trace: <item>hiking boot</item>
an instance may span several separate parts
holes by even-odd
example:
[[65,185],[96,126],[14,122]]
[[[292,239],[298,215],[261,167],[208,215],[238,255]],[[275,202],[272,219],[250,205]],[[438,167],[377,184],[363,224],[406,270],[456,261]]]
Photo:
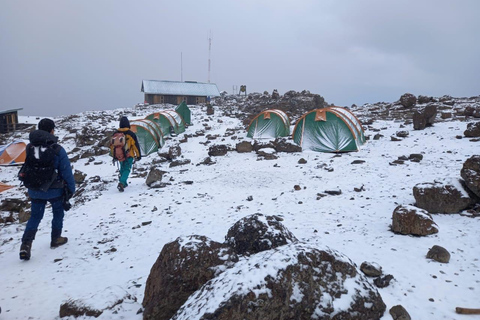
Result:
[[66,237],[61,237],[61,236],[57,238],[56,239],[51,241],[51,245],[50,243],[51,248],[55,248],[65,244],[68,242],[68,238]]
[[19,255],[21,260],[29,260],[31,256],[31,251],[32,241],[24,241],[26,242],[22,242]]
[[121,192],[125,191],[124,190],[124,185],[121,183],[120,182],[117,186],[117,189]]

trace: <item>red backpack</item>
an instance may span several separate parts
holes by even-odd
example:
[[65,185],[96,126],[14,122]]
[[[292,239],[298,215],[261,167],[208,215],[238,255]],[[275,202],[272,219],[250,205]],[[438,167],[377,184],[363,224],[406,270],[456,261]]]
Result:
[[111,154],[114,159],[119,161],[122,162],[127,158],[128,150],[126,150],[126,138],[125,134],[120,132],[116,132],[112,137],[110,143]]

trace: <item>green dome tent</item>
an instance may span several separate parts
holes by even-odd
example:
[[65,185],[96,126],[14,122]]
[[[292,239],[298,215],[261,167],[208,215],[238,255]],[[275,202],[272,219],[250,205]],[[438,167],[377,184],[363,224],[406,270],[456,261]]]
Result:
[[153,121],[159,125],[164,136],[167,136],[172,134],[177,134],[181,133],[185,131],[185,123],[180,115],[176,111],[170,110],[165,110],[159,112],[148,115],[148,116],[144,118]]
[[247,137],[254,138],[269,138],[284,137],[290,135],[290,122],[288,117],[283,111],[276,109],[271,109],[262,112],[255,117],[250,123],[247,129]]
[[359,147],[365,143],[365,136],[360,122],[349,110],[339,107],[329,107],[327,108],[317,109],[310,111],[302,116],[297,122],[292,134],[293,140],[304,149],[322,152],[339,152],[358,151]]
[[184,100],[181,104],[176,107],[175,111],[181,116],[184,121],[186,125],[191,125],[191,111],[188,107],[185,101]]
[[141,153],[144,157],[145,156],[157,151],[159,149],[164,145],[164,141],[163,134],[159,126],[153,121],[144,119],[134,120],[130,122],[130,130],[134,132],[137,136],[138,141],[140,145]]

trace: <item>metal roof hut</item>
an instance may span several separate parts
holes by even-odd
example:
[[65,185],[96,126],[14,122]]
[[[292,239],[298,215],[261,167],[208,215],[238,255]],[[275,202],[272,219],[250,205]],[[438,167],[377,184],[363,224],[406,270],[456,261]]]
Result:
[[168,103],[177,105],[184,101],[190,105],[194,105],[207,102],[207,97],[219,96],[220,94],[216,84],[212,83],[204,83],[193,81],[175,81],[153,80],[143,80],[141,90],[144,94],[146,103],[153,104],[159,104]]
[[0,111],[0,133],[7,133],[13,131],[15,131],[18,124],[18,112],[19,110],[23,110],[23,108],[19,108],[21,109],[14,109],[2,111]]

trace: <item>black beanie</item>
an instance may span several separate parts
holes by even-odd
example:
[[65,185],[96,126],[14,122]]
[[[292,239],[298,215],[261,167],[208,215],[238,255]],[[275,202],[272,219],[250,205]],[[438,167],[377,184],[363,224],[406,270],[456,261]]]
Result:
[[130,128],[130,123],[127,117],[126,116],[122,116],[124,117],[121,117],[119,127],[122,128]]
[[53,120],[46,118],[45,118],[41,120],[40,121],[38,124],[38,129],[41,130],[45,131],[49,133],[55,128],[55,124]]

